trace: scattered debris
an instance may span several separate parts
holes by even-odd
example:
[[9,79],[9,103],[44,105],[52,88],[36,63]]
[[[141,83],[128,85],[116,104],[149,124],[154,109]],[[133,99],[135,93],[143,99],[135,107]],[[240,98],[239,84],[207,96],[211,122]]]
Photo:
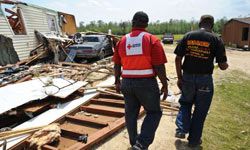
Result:
[[43,145],[53,143],[51,142],[58,141],[61,136],[61,130],[59,126],[59,124],[54,124],[56,123],[49,125],[36,132],[32,135],[30,139],[26,140],[30,143],[30,147],[36,146],[38,150],[41,150]]

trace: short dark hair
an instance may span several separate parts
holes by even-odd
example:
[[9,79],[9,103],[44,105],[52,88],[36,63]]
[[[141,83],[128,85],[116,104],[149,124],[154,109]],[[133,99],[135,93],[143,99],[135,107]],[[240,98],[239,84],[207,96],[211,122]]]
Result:
[[199,27],[205,26],[209,26],[212,30],[214,23],[214,17],[210,15],[202,15],[199,22]]
[[146,28],[148,25],[149,20],[148,16],[145,12],[141,11],[139,11],[135,13],[132,20],[132,26],[135,27],[139,27]]

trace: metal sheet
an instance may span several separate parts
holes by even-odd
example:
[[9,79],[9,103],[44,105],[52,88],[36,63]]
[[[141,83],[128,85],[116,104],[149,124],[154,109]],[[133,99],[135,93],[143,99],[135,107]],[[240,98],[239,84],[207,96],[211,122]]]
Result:
[[[79,82],[75,82],[72,80],[67,81],[61,78],[55,78],[51,80],[52,79],[46,78],[41,78],[42,82],[38,79],[36,79],[17,84],[14,84],[10,85],[0,88],[0,113],[2,113],[31,101],[36,100],[40,100],[45,98],[49,95],[52,95],[57,97],[64,98],[71,94],[78,89],[83,86],[86,85],[86,82],[82,82],[78,81]],[[44,87],[44,83],[49,82],[47,81],[51,82],[52,80],[52,84],[56,86],[50,86]],[[68,86],[62,89],[57,89],[66,86]]]
[[[44,126],[42,125],[47,125],[53,122],[64,115],[68,113],[77,107],[81,105],[89,100],[98,94],[96,91],[97,90],[88,90],[84,92],[84,97],[68,102],[58,106],[59,107],[55,108],[49,110],[30,120],[14,128],[15,129],[17,130],[22,129],[33,127]],[[7,149],[8,149],[20,142],[29,136],[31,134],[26,134],[28,135],[24,135],[13,138],[7,140]],[[110,85],[114,83],[114,77],[111,77],[97,85],[98,86]],[[1,141],[0,141],[1,144],[3,142]],[[2,148],[0,145],[0,149]]]

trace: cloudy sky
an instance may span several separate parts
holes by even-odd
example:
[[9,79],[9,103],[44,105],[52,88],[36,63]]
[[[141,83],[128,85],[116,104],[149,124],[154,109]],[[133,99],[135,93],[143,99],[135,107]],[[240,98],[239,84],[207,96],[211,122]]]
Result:
[[137,11],[141,10],[146,12],[149,16],[150,21],[155,21],[159,20],[162,22],[167,21],[171,18],[176,19],[182,19],[189,20],[193,19],[198,20],[201,15],[205,14],[209,14],[214,15],[215,19],[219,19],[225,16],[229,19],[234,17],[245,16],[250,16],[250,0],[122,0],[59,0],[20,0],[22,1],[65,12],[70,13],[75,15],[77,22],[77,24],[81,21],[88,23],[93,20],[103,20],[104,22],[115,21],[127,21],[132,19],[133,14]]

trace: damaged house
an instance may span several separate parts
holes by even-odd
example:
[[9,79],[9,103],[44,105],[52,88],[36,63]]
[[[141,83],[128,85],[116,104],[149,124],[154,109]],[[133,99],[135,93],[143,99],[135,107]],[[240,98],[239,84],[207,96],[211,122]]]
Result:
[[[14,63],[20,59],[21,60],[25,59],[29,57],[31,51],[37,48],[39,44],[39,42],[34,32],[35,30],[44,35],[51,35],[59,37],[67,37],[76,33],[76,25],[75,18],[73,15],[56,11],[38,6],[17,1],[12,1],[0,0],[0,27],[1,45],[5,44],[3,37],[7,38],[10,43],[12,39],[15,52],[12,52],[11,56],[15,57],[15,55],[19,56],[13,60],[10,59],[0,62],[0,65],[5,65],[9,63]],[[1,47],[1,56],[6,55],[11,53],[9,52],[2,53],[4,50]],[[11,58],[10,56],[6,56],[2,58]]]

